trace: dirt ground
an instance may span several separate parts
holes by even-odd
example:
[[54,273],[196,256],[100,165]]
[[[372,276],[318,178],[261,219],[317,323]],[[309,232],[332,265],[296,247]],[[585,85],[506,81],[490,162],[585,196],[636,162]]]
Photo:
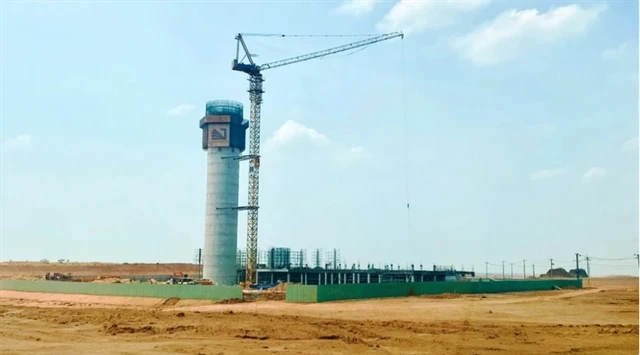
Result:
[[56,261],[52,261],[48,263],[40,262],[25,262],[13,261],[0,263],[0,278],[42,278],[48,272],[52,273],[56,272],[65,274],[70,273],[74,276],[120,276],[124,277],[128,276],[159,275],[171,275],[175,272],[181,272],[189,274],[194,274],[198,268],[193,264],[176,263],[172,264],[127,263],[123,264],[113,263],[101,263],[97,262],[89,263],[84,262],[80,263],[71,262],[60,263]]
[[117,297],[27,293],[0,290],[0,353],[5,354],[239,354],[614,354],[638,354],[638,278],[593,278],[586,289],[506,294],[457,296],[417,297],[315,304],[292,304],[279,301],[261,301],[233,303]]

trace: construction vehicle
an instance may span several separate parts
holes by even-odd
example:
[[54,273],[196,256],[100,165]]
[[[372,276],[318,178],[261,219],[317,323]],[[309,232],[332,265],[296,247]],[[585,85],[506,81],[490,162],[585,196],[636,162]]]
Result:
[[181,272],[174,272],[172,276],[172,278],[167,281],[167,284],[180,284],[180,285],[184,284],[188,284],[192,285],[196,283],[193,278],[189,277],[189,275]]
[[45,275],[45,280],[56,281],[71,281],[72,279],[72,275],[71,273],[65,274],[56,272],[52,273],[47,272]]

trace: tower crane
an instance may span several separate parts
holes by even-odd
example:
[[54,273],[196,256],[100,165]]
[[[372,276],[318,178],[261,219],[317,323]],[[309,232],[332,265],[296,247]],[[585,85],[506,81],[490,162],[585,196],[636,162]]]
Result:
[[[260,151],[260,118],[264,79],[262,75],[262,71],[327,56],[399,37],[404,38],[404,34],[400,32],[394,32],[368,38],[355,42],[311,53],[260,65],[254,62],[253,57],[246,44],[244,37],[253,36],[268,36],[287,37],[287,35],[277,34],[236,34],[236,57],[232,63],[232,70],[243,72],[249,75],[250,111],[250,131],[249,154],[242,157],[243,160],[249,160],[248,193],[248,206],[237,208],[248,211],[247,230],[247,253],[245,283],[250,284],[254,283],[256,277],[257,261],[258,219]],[[240,58],[240,46],[245,54]],[[249,63],[244,63],[245,58]]]

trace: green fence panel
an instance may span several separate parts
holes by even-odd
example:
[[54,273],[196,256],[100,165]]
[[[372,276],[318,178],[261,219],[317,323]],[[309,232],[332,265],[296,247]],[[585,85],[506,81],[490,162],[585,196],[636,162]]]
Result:
[[238,286],[183,285],[141,284],[121,284],[45,281],[0,280],[0,289],[29,292],[58,293],[96,295],[164,298],[177,297],[183,299],[220,300],[233,299],[242,299],[242,288]]
[[318,286],[312,285],[288,285],[286,289],[286,301],[291,302],[311,302],[313,303],[318,302],[317,294],[318,296]]
[[340,284],[312,286],[300,285],[288,285],[286,295],[286,300],[292,302],[322,302],[342,300],[365,299],[393,297],[403,297],[417,295],[431,295],[449,293],[469,294],[474,293],[497,293],[531,291],[551,290],[556,287],[563,288],[582,288],[582,280],[560,279],[556,280],[515,280],[470,282],[472,281],[456,282],[451,281],[439,282],[409,283],[385,283],[363,284]]

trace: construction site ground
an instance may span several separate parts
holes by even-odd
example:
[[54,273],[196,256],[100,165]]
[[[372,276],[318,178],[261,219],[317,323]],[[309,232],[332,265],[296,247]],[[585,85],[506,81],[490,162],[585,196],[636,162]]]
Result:
[[66,274],[70,273],[75,277],[95,277],[100,276],[105,277],[114,276],[123,277],[147,275],[171,275],[176,272],[181,272],[194,275],[197,271],[197,267],[193,264],[175,263],[171,264],[155,263],[118,263],[84,262],[80,263],[72,262],[27,262],[13,261],[0,263],[0,278],[25,279],[30,279],[41,278],[48,272],[52,273],[55,272]]
[[235,300],[218,303],[203,301],[28,293],[0,291],[0,353],[5,354],[263,354],[615,354],[638,354],[638,278],[612,277],[586,280],[584,289],[505,294],[475,295],[448,295],[312,304],[291,304],[280,300],[280,293],[248,293],[243,300]]

